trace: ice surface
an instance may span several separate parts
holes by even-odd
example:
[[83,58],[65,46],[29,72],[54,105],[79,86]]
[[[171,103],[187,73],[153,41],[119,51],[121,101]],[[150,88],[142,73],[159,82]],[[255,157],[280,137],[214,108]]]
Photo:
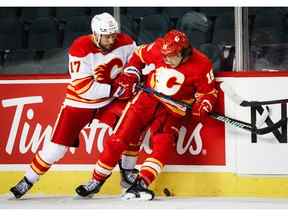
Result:
[[156,199],[152,201],[127,201],[123,200],[118,196],[103,196],[99,195],[95,196],[91,199],[85,199],[78,197],[66,196],[26,195],[20,200],[13,199],[11,195],[8,194],[0,196],[0,209],[54,209],[52,208],[61,209],[288,209],[288,199],[243,198],[225,198],[213,197],[209,198],[207,197],[203,198],[195,197],[191,198],[185,197],[156,197]]

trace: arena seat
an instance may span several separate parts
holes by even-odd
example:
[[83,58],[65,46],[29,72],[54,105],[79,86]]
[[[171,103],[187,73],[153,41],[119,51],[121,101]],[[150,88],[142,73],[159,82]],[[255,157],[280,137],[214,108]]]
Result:
[[56,20],[49,18],[39,18],[32,22],[28,34],[28,47],[29,49],[40,50],[50,49],[59,47],[59,34]]
[[161,15],[150,15],[144,17],[140,24],[140,30],[137,39],[138,44],[149,43],[153,41],[158,37],[162,36],[168,31],[169,27],[169,22],[168,18]]
[[23,31],[24,33],[23,24],[16,18],[11,18],[13,17],[9,18],[4,18],[0,19],[0,27],[1,25],[0,32],[0,50],[15,49],[19,49],[23,48]]
[[88,8],[82,7],[56,7],[55,16],[58,20],[64,20],[64,22],[67,18],[75,16],[83,16],[88,15]]
[[35,19],[42,18],[52,18],[54,14],[54,8],[48,7],[24,7],[22,8],[21,9],[21,15],[20,17],[26,22],[30,23],[34,21]]
[[90,24],[90,18],[86,16],[77,16],[73,17],[70,17],[67,21],[66,25],[64,27],[64,33],[63,46],[64,48],[68,48],[71,44],[75,38],[79,37],[81,35],[89,34],[91,33]]

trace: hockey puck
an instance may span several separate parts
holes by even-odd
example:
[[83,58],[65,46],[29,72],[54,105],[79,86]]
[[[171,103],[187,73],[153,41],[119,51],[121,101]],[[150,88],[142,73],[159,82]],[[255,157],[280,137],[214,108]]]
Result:
[[174,195],[166,188],[164,188],[163,193],[166,194],[164,195],[168,197]]

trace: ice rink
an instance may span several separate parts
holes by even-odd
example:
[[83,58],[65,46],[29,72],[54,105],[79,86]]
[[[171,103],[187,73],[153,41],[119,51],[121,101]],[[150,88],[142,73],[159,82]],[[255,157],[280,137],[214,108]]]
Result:
[[8,194],[0,197],[0,209],[54,209],[52,208],[61,209],[279,209],[288,210],[288,199],[284,199],[244,198],[206,198],[168,197],[156,197],[156,199],[152,201],[129,201],[123,200],[118,196],[96,196],[91,199],[85,199],[77,197],[65,196],[60,196],[28,195],[19,200],[12,199]]

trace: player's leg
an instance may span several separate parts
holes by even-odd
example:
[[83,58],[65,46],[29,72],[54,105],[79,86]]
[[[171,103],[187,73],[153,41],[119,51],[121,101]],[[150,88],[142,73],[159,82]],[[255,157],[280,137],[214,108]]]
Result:
[[136,179],[137,175],[139,172],[139,170],[135,168],[141,144],[148,128],[145,128],[142,132],[140,139],[135,139],[135,137],[133,137],[134,141],[133,139],[128,145],[128,148],[122,153],[121,158],[118,164],[119,166],[121,179],[120,184],[121,187],[124,192],[130,187],[131,187],[133,183]]
[[[139,139],[140,135],[149,122],[153,112],[155,108],[151,104],[146,110],[144,106],[145,112],[141,109],[141,103],[138,99],[137,96],[133,101],[126,106],[120,119],[114,129],[114,133],[104,144],[104,150],[100,155],[95,167],[90,181],[85,185],[81,185],[76,188],[76,193],[79,195],[84,197],[92,195],[99,191],[97,186],[102,186],[105,181],[111,174],[113,169],[118,162],[123,152],[128,149],[128,143],[131,143],[132,140]],[[92,185],[94,187],[89,187]],[[92,181],[93,183],[89,183]]]
[[64,107],[60,112],[60,114],[56,122],[54,130],[52,137],[51,142],[43,146],[41,150],[35,154],[30,165],[23,178],[13,187],[10,190],[16,198],[22,197],[33,185],[33,184],[39,180],[40,176],[44,175],[50,168],[54,164],[62,158],[63,158],[67,151],[69,147],[79,147],[79,141],[78,136],[81,130],[86,124],[90,122],[94,115],[95,110],[91,109],[83,109],[68,107]]
[[118,162],[118,164],[120,172],[120,179],[121,177],[120,184],[121,188],[124,193],[129,187],[131,187],[135,180],[139,172],[138,169],[135,168],[141,144],[139,140],[137,142],[136,140],[131,142],[128,146],[127,150],[123,151],[121,158]]
[[150,141],[153,147],[153,151],[151,155],[144,161],[140,168],[140,171],[136,181],[127,191],[123,198],[126,199],[133,199],[152,200],[154,197],[154,192],[148,189],[149,185],[158,177],[161,172],[163,167],[167,162],[169,157],[170,152],[175,151],[175,145],[178,135],[178,129],[180,126],[180,122],[178,122],[178,119],[175,119],[171,116],[167,115],[164,119],[163,116],[156,122],[162,122],[157,129],[153,133]]
[[154,192],[148,189],[149,185],[154,181],[161,172],[163,167],[167,160],[168,152],[170,152],[173,146],[174,138],[169,134],[158,134],[154,135],[151,141],[153,146],[153,152],[143,163],[140,168],[139,174],[136,180],[132,186],[127,190],[123,198],[128,200],[131,199],[152,200],[154,197]]
[[[137,159],[139,148],[140,150],[140,143],[138,139],[134,139],[130,144],[128,144],[127,150],[126,150],[122,153],[121,158],[118,163],[119,166],[121,179],[120,184],[121,188],[125,191],[126,189],[130,187],[136,178],[138,171],[135,167]],[[103,109],[98,112],[97,113],[95,117],[96,118],[102,123],[106,124],[113,129],[116,125],[124,109],[127,104],[127,101],[123,100],[115,100]]]
[[[116,165],[121,156],[122,152],[128,147],[127,143],[130,143],[131,138],[131,134],[136,137],[139,133],[132,127],[126,127],[124,132],[119,133],[122,129],[118,131],[109,138],[104,144],[104,150],[100,155],[93,172],[92,176],[90,180],[87,184],[78,186],[76,189],[76,193],[80,196],[85,197],[90,197],[99,191],[104,183],[111,174],[113,169]],[[123,120],[123,125],[128,125],[131,123],[135,124],[136,120],[137,120],[137,116],[128,112],[126,117]],[[138,124],[138,130],[142,129],[139,126],[142,124]],[[129,124],[126,124],[126,119],[128,119]]]

